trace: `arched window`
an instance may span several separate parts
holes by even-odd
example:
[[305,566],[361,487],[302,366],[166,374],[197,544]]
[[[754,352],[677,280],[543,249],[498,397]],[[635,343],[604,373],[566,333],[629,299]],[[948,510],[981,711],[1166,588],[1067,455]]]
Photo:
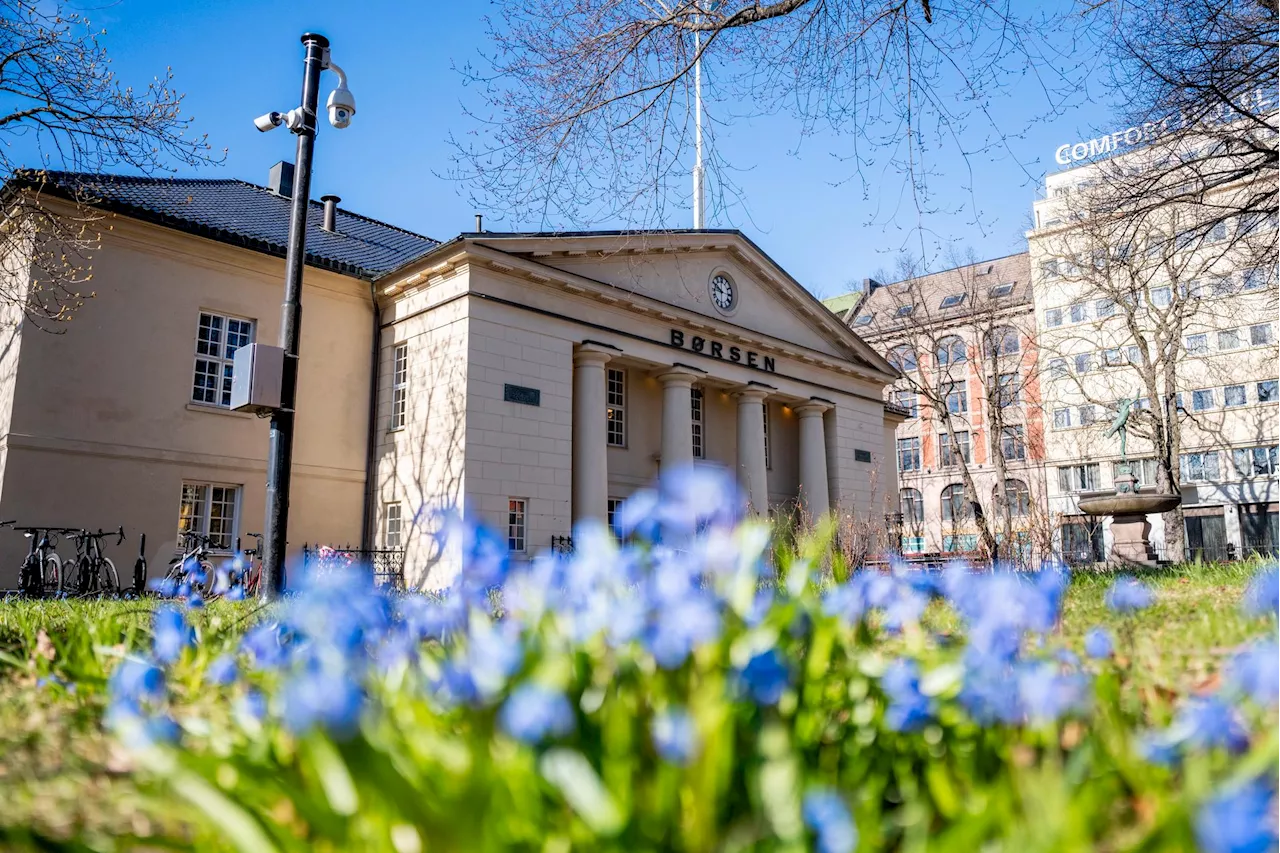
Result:
[[963,363],[967,360],[967,350],[964,342],[959,336],[950,336],[938,342],[936,353],[937,365],[941,370],[951,365]]
[[[1005,481],[1003,497],[1004,505],[1008,507],[1010,518],[1026,518],[1030,513],[1030,494],[1027,484],[1023,481],[1015,479],[1010,479]],[[993,497],[998,508],[1001,506],[1002,497],[998,485],[993,491]]]
[[1017,329],[1010,327],[1000,327],[991,331],[987,344],[989,354],[993,353],[998,356],[1017,354],[1020,350],[1020,338]]
[[904,525],[919,525],[923,523],[923,497],[919,490],[912,488],[905,488],[900,491],[900,504]]
[[952,523],[958,523],[968,519],[969,513],[967,502],[965,502],[963,484],[955,483],[943,488],[941,500],[941,512],[943,522]]
[[889,353],[889,362],[904,373],[917,370],[917,358],[915,352],[909,345],[904,344],[896,347]]

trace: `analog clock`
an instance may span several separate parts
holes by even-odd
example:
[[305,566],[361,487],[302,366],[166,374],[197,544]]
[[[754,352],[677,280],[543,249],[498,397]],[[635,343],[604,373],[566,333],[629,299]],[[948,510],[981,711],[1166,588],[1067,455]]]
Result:
[[724,274],[717,274],[710,282],[711,297],[716,307],[723,312],[731,311],[736,303],[736,292],[734,283]]

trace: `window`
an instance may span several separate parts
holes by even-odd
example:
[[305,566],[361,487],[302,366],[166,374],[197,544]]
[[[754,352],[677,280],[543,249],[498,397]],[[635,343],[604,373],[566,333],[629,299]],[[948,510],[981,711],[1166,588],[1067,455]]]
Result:
[[1060,276],[1057,259],[1049,259],[1041,263],[1041,272],[1043,277],[1047,279],[1053,279]]
[[905,554],[917,554],[923,552],[925,547],[925,538],[922,536],[904,536],[902,539],[902,552]]
[[1061,326],[1063,322],[1063,314],[1060,308],[1046,309],[1045,316],[1045,320],[1046,326],[1051,328]]
[[1084,353],[1075,356],[1074,361],[1076,374],[1084,374],[1092,371],[1092,353]]
[[1261,268],[1253,268],[1244,271],[1242,275],[1242,289],[1246,291],[1260,289],[1266,285],[1267,278],[1265,269]]
[[909,417],[914,418],[918,416],[918,397],[915,392],[907,391],[898,391],[894,393],[894,403],[898,406],[904,409],[909,413]]
[[407,344],[400,344],[395,347],[393,353],[392,390],[391,411],[389,429],[394,430],[401,429],[406,425],[407,411],[407,381],[408,377],[407,358]]
[[965,298],[965,293],[951,294],[944,297],[939,306],[940,309],[947,309],[956,307],[962,304]]
[[904,305],[898,307],[895,313],[895,318],[901,318],[909,316],[914,311],[914,305]]
[[1198,240],[1195,228],[1188,228],[1177,232],[1175,239],[1175,249],[1179,251],[1191,248]]
[[234,352],[253,341],[254,321],[207,312],[200,312],[199,316],[191,400],[197,403],[230,408],[233,361]]
[[1275,341],[1271,324],[1250,325],[1250,339],[1251,345],[1257,346],[1269,344]]
[[956,483],[945,487],[941,494],[941,513],[943,522],[956,523],[966,520],[969,516],[967,503],[964,498],[962,484]]
[[989,297],[994,298],[999,298],[1009,296],[1013,291],[1016,283],[1003,283],[991,287],[989,290]]
[[939,446],[941,463],[942,467],[951,467],[958,464],[961,458],[966,464],[971,461],[970,454],[969,431],[955,432],[955,443],[959,449],[959,457],[955,457],[955,448],[949,435],[945,433],[939,433]]
[[1197,412],[1211,409],[1215,407],[1215,398],[1214,389],[1200,389],[1192,392],[1192,409]]
[[384,511],[384,548],[389,549],[398,549],[402,547],[402,510],[399,501],[385,504]]
[[1141,365],[1142,359],[1141,349],[1135,345],[1131,345],[1126,348],[1126,359],[1129,364],[1134,365]]
[[508,512],[508,550],[515,553],[522,553],[526,550],[527,518],[527,504],[526,499],[510,498]]
[[1233,385],[1224,387],[1224,407],[1236,407],[1246,405],[1247,401],[1246,389],[1244,385]]
[[1071,322],[1075,323],[1082,322],[1088,319],[1087,312],[1087,306],[1083,303],[1075,303],[1070,306],[1070,316]]
[[920,439],[916,437],[897,439],[898,468],[901,472],[920,470],[921,466],[920,449]]
[[967,402],[967,387],[964,381],[943,384],[941,388],[942,393],[945,399],[947,410],[953,414],[959,414],[968,411]]
[[1227,223],[1225,219],[1222,219],[1212,225],[1209,230],[1207,235],[1207,239],[1210,244],[1218,243],[1227,239]]
[[1226,350],[1238,348],[1243,344],[1238,329],[1227,330],[1219,331],[1217,335],[1217,345],[1220,350]]
[[968,553],[977,550],[978,546],[978,538],[977,534],[965,534],[961,535],[945,535],[943,538],[943,551],[947,553]]
[[1197,334],[1189,336],[1185,339],[1185,350],[1188,355],[1198,355],[1207,353],[1209,349],[1207,335],[1205,334]]
[[611,497],[607,499],[607,525],[611,531],[614,526],[614,520],[617,509],[622,505],[624,499]]
[[1095,307],[1097,318],[1103,318],[1113,316],[1116,312],[1116,304],[1114,300],[1106,298],[1096,300]]
[[1019,334],[1016,329],[1005,327],[993,331],[988,342],[989,348],[994,348],[994,354],[999,356],[1017,354],[1020,350]]
[[1109,367],[1114,366],[1120,366],[1125,364],[1125,359],[1121,350],[1117,348],[1105,349],[1103,355],[1104,364]]
[[1180,467],[1182,480],[1190,482],[1201,481],[1215,481],[1219,479],[1219,463],[1217,451],[1205,451],[1201,452],[1180,454]]
[[692,454],[694,459],[705,459],[704,397],[701,389],[693,388],[691,392],[691,428]]
[[1068,375],[1068,368],[1065,358],[1055,358],[1050,360],[1049,365],[1049,373],[1052,378],[1062,378]]
[[211,549],[215,551],[231,551],[235,538],[240,486],[183,482],[181,492],[178,530],[180,540],[182,533],[192,533],[209,536]]
[[1018,404],[1020,400],[1019,377],[1018,373],[1006,373],[998,375],[998,403],[1001,407],[1005,407]]
[[1238,474],[1245,477],[1258,476],[1272,476],[1278,471],[1277,460],[1278,447],[1266,447],[1240,448],[1232,450],[1233,464]]
[[870,313],[858,316],[853,323],[854,327],[863,327],[869,325],[872,321],[874,315]]
[[995,502],[997,506],[1007,508],[1009,516],[1013,518],[1024,518],[1030,514],[1030,495],[1028,485],[1023,481],[1015,479],[1005,480],[1003,492],[997,487],[994,491]]
[[1016,461],[1026,460],[1026,448],[1023,426],[1003,427],[1001,439],[1001,450],[1005,460]]
[[904,344],[894,348],[889,355],[889,359],[890,363],[902,372],[911,372],[917,369],[917,359],[914,350],[909,346]]
[[1259,211],[1254,211],[1243,214],[1239,219],[1237,233],[1241,236],[1252,234],[1261,229],[1268,221],[1271,218],[1269,214]]
[[626,400],[626,370],[612,368],[607,370],[607,381],[606,385],[607,395],[607,446],[626,447],[626,420],[625,416]]
[[1257,399],[1259,403],[1274,402],[1280,399],[1280,393],[1278,393],[1278,380],[1266,380],[1256,384]]
[[762,410],[764,441],[765,460],[767,469],[771,469],[771,452],[770,429],[769,405],[766,400],[762,405]]
[[1100,471],[1100,463],[1089,463],[1088,464],[1058,467],[1059,490],[1063,492],[1092,491],[1099,489]]
[[1082,426],[1089,426],[1096,422],[1096,412],[1095,407],[1091,404],[1079,405],[1079,424]]
[[924,519],[923,498],[920,491],[912,488],[905,488],[900,491],[900,508],[903,518],[904,524],[913,525],[922,525]]
[[1231,294],[1233,290],[1231,277],[1228,275],[1218,275],[1211,278],[1211,291],[1213,296],[1226,296]]
[[1071,410],[1068,408],[1059,408],[1054,410],[1053,415],[1053,419],[1054,429],[1066,429],[1071,427]]
[[1171,304],[1172,298],[1172,292],[1168,285],[1151,289],[1150,294],[1150,298],[1151,304],[1158,308],[1167,308]]
[[964,363],[967,359],[967,351],[963,340],[958,337],[948,337],[938,343],[936,354],[937,364],[940,369],[956,364]]

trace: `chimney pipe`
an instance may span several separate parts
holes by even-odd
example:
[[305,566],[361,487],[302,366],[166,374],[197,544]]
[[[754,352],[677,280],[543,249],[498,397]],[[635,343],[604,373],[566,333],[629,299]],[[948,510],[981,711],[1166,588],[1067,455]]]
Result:
[[295,167],[293,163],[285,161],[279,161],[271,167],[268,180],[268,189],[280,196],[287,197],[292,197]]
[[336,232],[336,212],[337,204],[341,201],[340,197],[333,195],[325,195],[320,198],[323,203],[323,222],[322,226],[323,230],[330,232]]
[[483,221],[483,215],[479,213],[475,213],[475,232],[479,233],[483,232],[482,219]]

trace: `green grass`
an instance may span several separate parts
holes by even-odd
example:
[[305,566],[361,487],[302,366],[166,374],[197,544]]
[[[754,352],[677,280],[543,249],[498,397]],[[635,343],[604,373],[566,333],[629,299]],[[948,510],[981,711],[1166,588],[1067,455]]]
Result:
[[[184,815],[173,803],[151,801],[131,780],[129,758],[102,732],[103,684],[114,663],[127,649],[147,644],[150,603],[143,601],[0,601],[0,804],[0,849],[147,849],[146,839],[160,825],[182,828]],[[1156,605],[1134,617],[1120,617],[1105,608],[1104,593],[1116,576],[1111,572],[1078,573],[1067,595],[1058,642],[1081,654],[1084,634],[1099,624],[1115,633],[1122,662],[1130,668],[1127,701],[1137,704],[1152,724],[1162,723],[1179,697],[1213,688],[1225,657],[1245,640],[1274,629],[1271,618],[1247,619],[1238,608],[1242,592],[1258,565],[1188,565],[1151,572],[1143,577],[1157,592]],[[203,647],[215,652],[228,645],[261,613],[257,604],[212,603],[198,618]],[[944,630],[957,628],[954,615],[940,607],[929,614],[933,628]],[[53,682],[37,686],[37,681],[52,674],[79,686],[73,691]]]

